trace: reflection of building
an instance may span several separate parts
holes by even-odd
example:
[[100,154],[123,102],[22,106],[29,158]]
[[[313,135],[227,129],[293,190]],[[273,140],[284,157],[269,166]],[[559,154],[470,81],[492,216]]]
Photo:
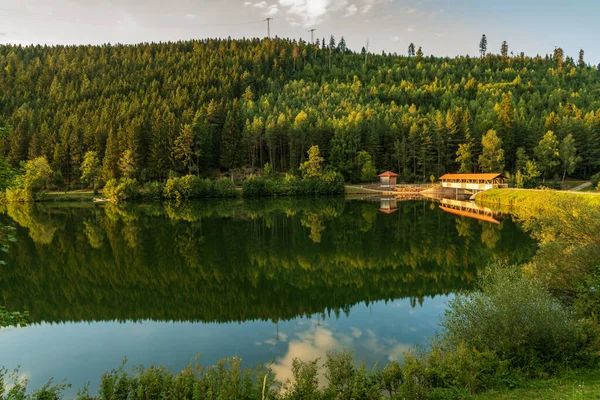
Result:
[[396,182],[398,175],[390,171],[387,171],[383,173],[379,175],[378,175],[380,179],[380,186],[385,187],[394,187],[396,186]]
[[506,178],[501,173],[482,173],[478,174],[446,174],[439,178],[442,183],[442,188],[447,189],[453,189],[467,191],[471,192],[471,194],[486,190],[500,188],[507,188]]
[[477,206],[475,203],[448,199],[441,199],[440,209],[451,214],[480,220],[496,224],[501,223],[495,219],[494,213],[491,209]]
[[390,214],[398,210],[397,202],[397,198],[381,198],[380,201],[380,206],[379,211],[388,214]]

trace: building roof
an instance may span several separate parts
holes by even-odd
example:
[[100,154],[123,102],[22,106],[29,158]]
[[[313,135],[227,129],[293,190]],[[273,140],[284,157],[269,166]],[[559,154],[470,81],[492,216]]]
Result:
[[491,216],[486,215],[484,214],[480,214],[472,212],[460,210],[456,210],[445,206],[440,206],[440,209],[451,214],[464,217],[472,218],[492,223],[499,224],[500,222]]
[[398,177],[399,175],[390,171],[387,171],[383,173],[378,175],[380,177]]
[[498,178],[506,178],[500,173],[481,173],[477,174],[445,174],[438,179],[442,180],[492,180]]

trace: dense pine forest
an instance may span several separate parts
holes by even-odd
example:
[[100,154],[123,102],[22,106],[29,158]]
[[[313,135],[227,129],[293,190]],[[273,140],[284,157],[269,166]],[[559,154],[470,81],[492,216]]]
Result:
[[359,181],[366,162],[379,172],[388,169],[399,172],[405,181],[423,181],[450,172],[504,170],[531,178],[572,176],[586,178],[600,170],[600,70],[585,63],[583,49],[576,60],[565,56],[560,48],[545,56],[511,55],[507,44],[477,58],[462,57],[450,58],[425,57],[411,45],[407,56],[350,52],[343,38],[337,43],[334,37],[313,44],[282,39],[212,40],[128,45],[80,46],[0,46],[0,153],[14,169],[23,161],[45,156],[53,171],[55,185],[80,184],[85,153],[94,151],[100,163],[103,182],[126,175],[146,182],[189,173],[210,176],[234,169],[262,168],[267,161],[274,171],[297,172],[311,145],[318,145],[327,167],[342,173],[346,180]]

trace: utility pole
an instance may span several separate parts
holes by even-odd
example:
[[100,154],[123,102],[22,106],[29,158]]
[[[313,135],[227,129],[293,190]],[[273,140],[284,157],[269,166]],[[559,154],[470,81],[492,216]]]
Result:
[[311,34],[311,44],[315,45],[314,44],[314,31],[317,31],[315,30],[317,29],[313,28],[306,32],[310,32]]
[[274,19],[271,17],[267,17],[264,21],[268,22],[267,23],[268,29],[268,38],[270,38],[270,20]]

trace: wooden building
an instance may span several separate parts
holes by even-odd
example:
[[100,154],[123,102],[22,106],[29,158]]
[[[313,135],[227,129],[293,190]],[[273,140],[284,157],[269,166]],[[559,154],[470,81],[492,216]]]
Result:
[[394,187],[396,186],[396,182],[398,175],[390,171],[387,171],[383,173],[378,175],[380,179],[380,186],[383,187]]
[[446,174],[439,178],[443,188],[468,190],[475,193],[486,190],[501,188],[507,188],[508,186],[506,179],[501,173],[480,173],[478,174]]

